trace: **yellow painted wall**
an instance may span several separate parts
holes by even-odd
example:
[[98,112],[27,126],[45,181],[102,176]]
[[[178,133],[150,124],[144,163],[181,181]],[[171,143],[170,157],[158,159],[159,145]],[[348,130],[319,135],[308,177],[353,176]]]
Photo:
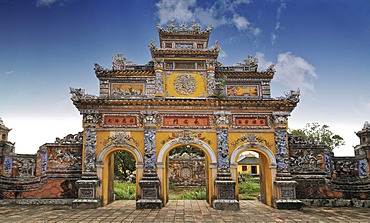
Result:
[[[238,164],[237,171],[238,169],[238,173],[243,174],[252,174],[251,169],[252,171],[252,166],[256,166],[257,168],[257,173],[255,174],[259,174],[260,172],[259,165],[252,165]],[[243,171],[242,169],[242,166],[247,166],[247,171]]]
[[[190,72],[192,71],[188,71],[186,72],[179,72],[173,73],[168,75],[168,79],[166,80],[166,84],[167,94],[170,96],[185,98],[192,98],[201,96],[205,96],[205,84],[203,78],[201,74],[193,73]],[[195,79],[196,83],[196,88],[194,93],[185,95],[181,94],[180,94],[175,90],[174,85],[175,79],[180,75],[184,73],[186,73],[188,74]]]

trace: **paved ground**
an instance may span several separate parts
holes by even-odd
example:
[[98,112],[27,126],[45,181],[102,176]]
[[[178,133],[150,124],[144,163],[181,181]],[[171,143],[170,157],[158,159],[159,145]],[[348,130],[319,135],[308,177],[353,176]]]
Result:
[[370,208],[305,208],[302,210],[277,210],[264,205],[257,201],[241,201],[241,211],[223,211],[215,210],[208,205],[205,201],[198,201],[194,200],[190,201],[178,200],[180,201],[170,201],[166,207],[160,210],[135,210],[135,201],[117,201],[107,206],[98,209],[82,210],[71,209],[69,206],[37,205],[22,205],[0,206],[0,222],[352,222],[370,222]]

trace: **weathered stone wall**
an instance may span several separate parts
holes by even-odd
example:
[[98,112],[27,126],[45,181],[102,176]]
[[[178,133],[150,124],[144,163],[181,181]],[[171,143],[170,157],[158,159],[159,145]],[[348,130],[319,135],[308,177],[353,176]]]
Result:
[[[82,133],[74,135],[69,135],[62,139],[57,138],[55,143],[43,144],[35,155],[21,154],[15,154],[14,149],[0,147],[0,199],[4,200],[11,199],[23,200],[23,203],[35,203],[27,201],[27,199],[38,200],[36,199],[70,199],[77,198],[77,189],[75,183],[81,177],[82,169],[81,161],[82,155]],[[37,203],[46,203],[42,201],[36,201]]]
[[[291,173],[294,180],[298,182],[296,189],[297,198],[307,205],[322,206],[361,206],[370,207],[370,184],[368,166],[366,153],[360,152],[362,155],[357,154],[353,157],[335,157],[330,148],[324,145],[317,145],[306,141],[299,137],[295,137],[289,136],[289,148]],[[369,148],[361,147],[362,151]]]
[[175,154],[169,157],[170,182],[171,183],[177,186],[205,186],[206,179],[205,178],[205,158],[195,154],[182,153],[184,154]]

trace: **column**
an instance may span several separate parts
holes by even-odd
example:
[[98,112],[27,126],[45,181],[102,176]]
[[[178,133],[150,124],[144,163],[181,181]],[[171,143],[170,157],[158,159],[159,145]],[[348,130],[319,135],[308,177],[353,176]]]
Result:
[[96,208],[101,206],[100,194],[98,190],[99,182],[96,164],[96,128],[98,127],[100,120],[100,116],[97,111],[88,111],[83,114],[84,135],[83,154],[83,167],[82,176],[80,180],[76,181],[76,185],[78,189],[78,199],[74,200],[72,204],[73,208],[85,209],[92,208]]
[[236,182],[231,178],[230,167],[229,151],[228,142],[228,128],[231,122],[230,119],[230,112],[215,112],[216,121],[215,122],[216,126],[217,146],[218,159],[217,172],[216,181],[215,179],[216,198],[213,202],[213,208],[220,210],[240,210],[239,203],[236,199],[236,194],[235,190]]
[[279,209],[300,209],[303,205],[301,201],[296,199],[296,190],[297,182],[293,180],[290,171],[290,160],[288,146],[287,137],[288,139],[287,130],[287,122],[289,114],[288,112],[275,112],[273,113],[275,128],[275,136],[276,154],[276,158],[277,168],[276,177],[274,183],[274,206]]
[[156,128],[158,121],[158,117],[157,112],[151,112],[142,112],[143,123],[144,127],[144,169],[142,178],[139,182],[140,192],[141,197],[136,203],[136,209],[159,209],[163,207],[163,203],[160,197],[160,187],[161,183],[158,177],[156,170]]

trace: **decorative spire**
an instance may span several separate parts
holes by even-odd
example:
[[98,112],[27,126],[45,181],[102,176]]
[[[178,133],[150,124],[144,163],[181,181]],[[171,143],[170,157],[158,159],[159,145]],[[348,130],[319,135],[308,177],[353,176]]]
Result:
[[0,116],[0,125],[3,126],[4,126],[4,124],[2,118]]
[[118,70],[124,70],[126,66],[126,58],[122,57],[122,55],[120,52],[117,56],[116,58],[116,56],[112,56],[112,67],[113,71]]

